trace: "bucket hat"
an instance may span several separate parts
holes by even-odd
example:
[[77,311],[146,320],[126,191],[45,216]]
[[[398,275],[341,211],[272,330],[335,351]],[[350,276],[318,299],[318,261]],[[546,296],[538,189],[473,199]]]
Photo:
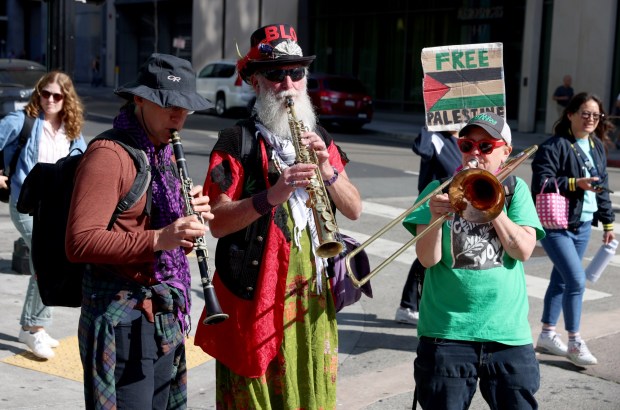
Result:
[[315,58],[315,56],[303,56],[303,52],[297,41],[297,34],[293,27],[287,24],[272,24],[257,29],[252,35],[250,41],[251,45],[250,49],[246,55],[237,62],[237,70],[241,77],[245,82],[250,83],[250,77],[257,71],[264,70],[269,68],[290,65],[301,65],[305,67],[309,66]]
[[140,68],[136,80],[120,86],[114,92],[121,97],[130,100],[135,95],[141,97],[162,107],[180,107],[192,111],[199,111],[206,110],[214,105],[196,92],[196,75],[189,61],[178,57],[166,54],[153,53]]
[[482,128],[492,137],[499,140],[503,139],[507,145],[511,145],[511,132],[509,127],[504,118],[501,116],[492,112],[486,112],[477,115],[468,121],[467,125],[460,130],[459,137],[467,135],[469,129],[474,126],[478,126]]

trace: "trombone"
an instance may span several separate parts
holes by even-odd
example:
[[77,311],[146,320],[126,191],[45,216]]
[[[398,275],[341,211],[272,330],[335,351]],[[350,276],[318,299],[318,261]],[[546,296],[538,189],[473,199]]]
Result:
[[356,288],[360,288],[386,266],[431,230],[442,224],[448,216],[446,214],[429,225],[426,229],[419,233],[381,263],[364,277],[357,279],[351,267],[351,260],[360,252],[394,226],[402,221],[413,211],[428,201],[431,197],[440,193],[447,187],[451,204],[459,215],[470,222],[479,223],[486,223],[496,218],[503,210],[505,195],[502,183],[519,165],[539,149],[537,145],[532,145],[504,163],[499,173],[495,175],[485,170],[472,167],[464,169],[440,185],[373,235],[358,247],[346,255],[345,260],[347,274]]

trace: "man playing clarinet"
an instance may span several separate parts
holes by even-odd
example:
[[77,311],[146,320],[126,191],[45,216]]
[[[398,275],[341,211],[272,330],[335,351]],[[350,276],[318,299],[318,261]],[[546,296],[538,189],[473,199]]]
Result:
[[66,248],[70,261],[92,264],[92,271],[83,277],[83,297],[78,336],[84,375],[85,409],[170,409],[186,407],[186,391],[185,334],[189,331],[190,297],[190,270],[186,252],[208,231],[203,221],[212,220],[208,197],[202,195],[202,186],[193,187],[189,193],[194,211],[185,216],[185,202],[170,143],[171,130],[181,130],[190,112],[208,109],[212,105],[196,93],[195,74],[188,61],[170,55],[153,54],[140,69],[136,80],[117,89],[115,93],[128,100],[114,120],[113,128],[146,154],[151,170],[151,182],[148,190],[133,207],[121,214],[111,228],[107,226],[118,202],[130,189],[136,177],[136,167],[125,149],[112,140],[95,140],[88,146],[77,171],[67,231]]

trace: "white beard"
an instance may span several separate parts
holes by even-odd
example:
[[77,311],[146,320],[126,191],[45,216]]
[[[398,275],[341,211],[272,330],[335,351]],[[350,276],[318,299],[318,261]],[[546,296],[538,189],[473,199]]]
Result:
[[[286,101],[286,97],[293,97],[295,114],[298,120],[301,120],[306,127],[313,131],[315,130],[316,118],[311,101],[304,86],[303,91],[287,90],[277,93],[266,87],[261,84],[254,107],[254,111],[264,126],[277,136],[284,139],[291,139],[291,135],[287,112]],[[259,76],[259,82],[268,80],[264,79]]]

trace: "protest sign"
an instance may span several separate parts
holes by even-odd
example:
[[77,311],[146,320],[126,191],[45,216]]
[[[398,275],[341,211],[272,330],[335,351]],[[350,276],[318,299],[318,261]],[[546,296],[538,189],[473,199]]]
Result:
[[491,111],[505,117],[505,91],[503,65],[503,43],[485,43],[424,48],[421,54],[422,65],[424,70],[423,89],[423,96],[426,114],[426,124],[429,130],[433,131],[460,130],[468,120],[480,113]]

